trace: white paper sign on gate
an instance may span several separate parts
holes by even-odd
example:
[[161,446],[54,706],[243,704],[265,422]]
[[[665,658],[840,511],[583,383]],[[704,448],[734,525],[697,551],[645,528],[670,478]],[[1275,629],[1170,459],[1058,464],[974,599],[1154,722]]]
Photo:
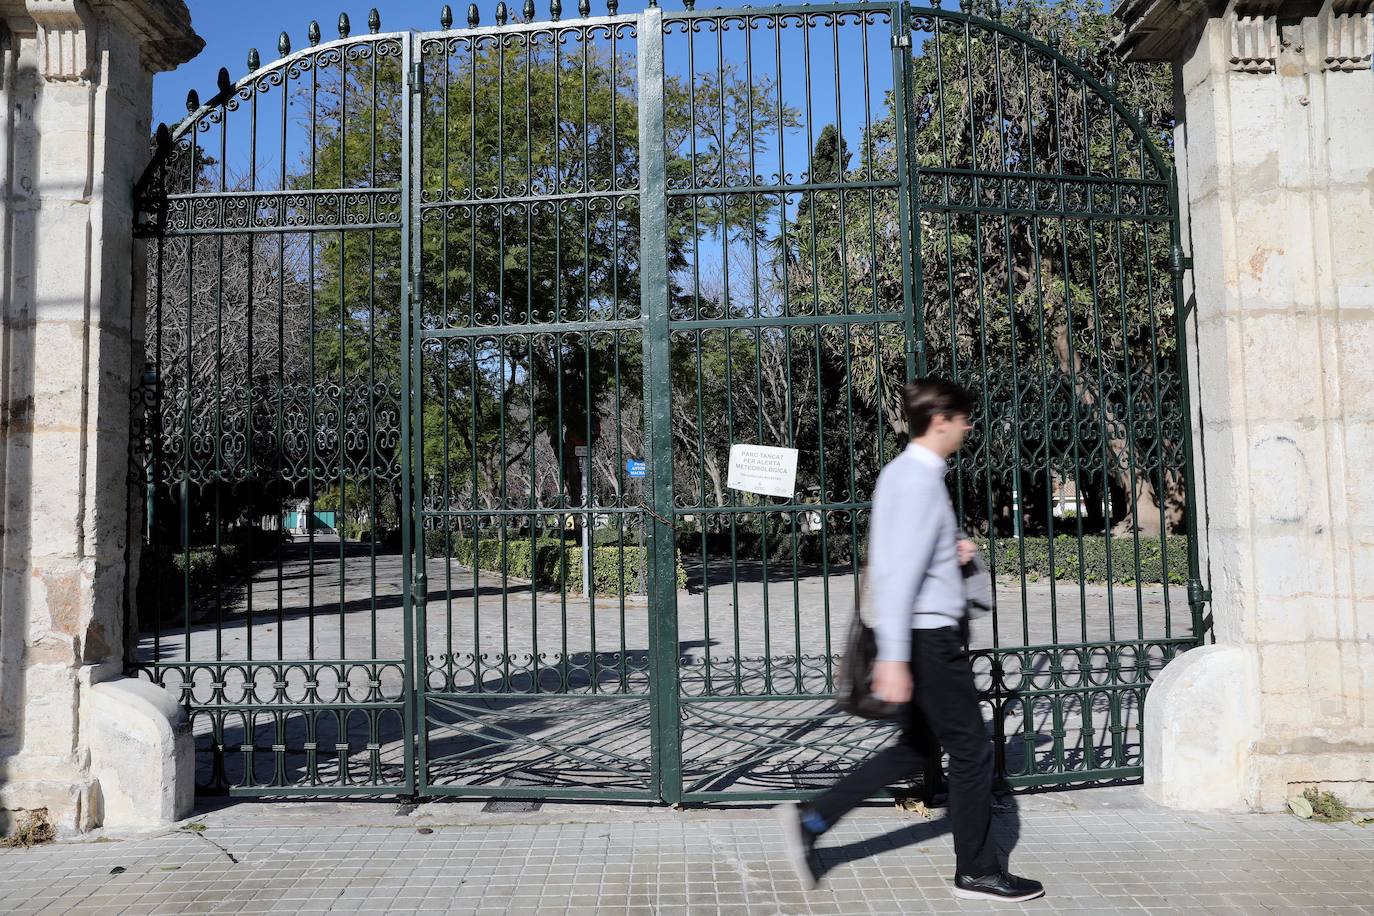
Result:
[[732,489],[764,495],[783,497],[794,497],[798,453],[797,449],[747,444],[733,444],[730,452],[727,485]]

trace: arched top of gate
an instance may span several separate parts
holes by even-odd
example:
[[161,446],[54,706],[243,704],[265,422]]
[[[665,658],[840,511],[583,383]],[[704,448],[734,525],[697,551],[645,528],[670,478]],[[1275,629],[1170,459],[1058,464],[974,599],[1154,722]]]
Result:
[[[402,60],[407,45],[418,36],[421,57],[456,42],[523,32],[547,32],[560,35],[597,28],[621,30],[634,25],[635,15],[618,14],[619,0],[604,0],[607,16],[593,16],[589,0],[577,0],[576,19],[562,20],[562,0],[548,0],[548,19],[537,19],[534,0],[522,0],[519,9],[501,0],[494,6],[495,25],[481,26],[477,3],[468,4],[465,24],[456,22],[451,5],[445,4],[438,16],[439,31],[413,30],[382,32],[380,14],[373,8],[369,17],[369,33],[354,35],[347,13],[338,17],[339,38],[323,42],[319,22],[311,22],[307,31],[308,46],[294,51],[289,33],[282,31],[278,44],[279,59],[263,66],[258,49],[249,50],[247,75],[234,82],[227,68],[220,68],[215,94],[203,100],[196,90],[188,93],[186,117],[173,126],[159,124],[152,142],[152,158],[134,188],[137,212],[153,213],[172,191],[168,186],[168,171],[178,155],[187,156],[192,149],[203,149],[213,158],[217,147],[196,141],[199,135],[208,135],[231,114],[275,91],[290,92],[289,83],[325,68],[368,61]],[[233,188],[196,186],[183,189],[182,193],[220,193]],[[401,82],[407,78],[397,70]]]
[[1027,54],[1034,52],[1053,68],[1064,71],[1098,99],[1129,128],[1132,138],[1140,143],[1160,181],[1171,180],[1172,167],[1143,123],[1143,112],[1132,112],[1115,91],[1115,72],[1109,71],[1103,81],[1059,49],[1059,30],[1052,30],[1046,42],[1026,31],[1022,22],[1008,24],[1002,20],[1001,3],[997,0],[990,3],[992,18],[976,12],[972,0],[959,0],[959,10],[943,8],[942,0],[929,0],[929,5],[903,4],[908,26],[913,32],[935,33],[937,21],[960,23],[1009,40],[1021,46]]
[[[1122,143],[1137,143],[1148,167],[1143,162],[1138,179],[1163,188],[1171,186],[1172,166],[1153,135],[1145,128],[1142,114],[1131,110],[1115,90],[1115,74],[1109,71],[1102,79],[1082,63],[1073,59],[1060,48],[1057,30],[1050,33],[1045,40],[1030,33],[1022,22],[1004,22],[999,0],[930,0],[926,3],[894,2],[866,2],[806,3],[715,8],[698,7],[695,0],[684,0],[684,9],[664,12],[665,29],[697,33],[707,30],[816,28],[862,22],[872,26],[880,17],[883,22],[901,21],[894,28],[908,49],[919,49],[921,41],[960,30],[973,39],[994,37],[1004,57],[1016,56],[1032,74],[1050,75],[1084,92],[1122,125],[1116,138]],[[1086,171],[1077,177],[1111,180],[1114,176]],[[1153,216],[1163,207],[1151,207]],[[1021,169],[1002,169],[1013,173]]]
[[[234,113],[258,104],[275,91],[282,96],[276,122],[271,122],[272,129],[258,131],[256,111],[246,130],[252,137],[249,170],[257,171],[259,146],[278,145],[276,164],[283,179],[279,192],[293,190],[286,179],[288,98],[292,82],[331,67],[402,61],[410,32],[380,32],[380,18],[374,9],[367,34],[353,35],[347,15],[339,15],[339,39],[322,42],[319,23],[310,23],[307,46],[293,51],[289,33],[282,32],[277,45],[281,58],[262,66],[257,48],[248,53],[249,74],[233,82],[226,67],[219,70],[215,94],[203,101],[194,89],[187,96],[187,116],[173,127],[160,123],[153,138],[153,155],[135,188],[135,201],[138,212],[147,213],[174,191],[171,170],[180,157],[186,159],[185,169],[194,169],[191,150],[200,150],[200,165],[210,160],[226,171],[229,163],[223,161],[225,142],[213,139],[199,140],[204,134],[208,139],[217,126],[227,130],[226,121]],[[226,173],[208,187],[188,181],[182,193],[234,191]]]
[[[592,17],[589,0],[580,0],[576,11],[581,19],[560,21],[562,0],[549,0],[549,20],[535,20],[533,0],[523,0],[523,20],[516,20],[504,1],[495,6],[495,26],[479,28],[477,4],[468,5],[467,29],[455,28],[451,6],[445,5],[440,16],[441,32],[380,31],[380,17],[375,9],[369,17],[368,34],[353,35],[347,14],[339,15],[339,39],[322,41],[319,23],[310,23],[307,47],[293,51],[288,33],[280,34],[278,60],[263,66],[256,48],[248,55],[249,74],[234,82],[225,68],[220,69],[215,94],[203,102],[194,90],[187,96],[188,115],[173,128],[161,123],[156,131],[152,158],[135,188],[136,207],[140,213],[150,213],[170,192],[167,173],[176,157],[203,148],[215,157],[215,147],[195,141],[224,123],[229,114],[256,102],[274,90],[289,92],[289,83],[330,66],[402,58],[411,38],[453,38],[506,31],[569,30],[607,23],[632,23],[635,15],[618,15],[618,0],[604,0],[609,17]],[[1059,49],[1053,37],[1047,42],[1000,18],[1000,3],[981,4],[990,7],[992,18],[979,12],[970,0],[958,0],[959,9],[944,8],[941,0],[929,0],[929,5],[862,0],[846,2],[698,9],[694,0],[684,0],[682,10],[662,10],[666,30],[685,24],[694,31],[704,22],[737,23],[749,27],[761,19],[802,26],[849,16],[872,22],[873,15],[902,20],[909,43],[912,35],[936,36],[952,25],[993,37],[1008,48],[1020,48],[1028,71],[1031,57],[1057,77],[1071,79],[1124,125],[1143,155],[1141,180],[1161,188],[1171,187],[1172,167],[1138,114],[1127,107],[1114,89],[1111,73],[1103,81]],[[219,192],[229,189],[222,175]]]

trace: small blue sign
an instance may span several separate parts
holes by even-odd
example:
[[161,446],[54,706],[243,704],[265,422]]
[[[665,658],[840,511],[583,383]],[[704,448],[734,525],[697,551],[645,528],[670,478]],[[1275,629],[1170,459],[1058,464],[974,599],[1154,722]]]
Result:
[[632,459],[627,459],[625,464],[627,476],[631,478],[643,478],[647,476],[647,469],[646,462],[642,460]]

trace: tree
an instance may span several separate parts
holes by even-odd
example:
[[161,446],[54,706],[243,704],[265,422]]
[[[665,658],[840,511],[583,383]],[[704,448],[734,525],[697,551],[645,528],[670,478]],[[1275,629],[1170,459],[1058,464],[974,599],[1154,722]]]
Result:
[[[509,489],[516,465],[535,459],[535,438],[546,438],[561,468],[560,493],[521,492],[530,505],[581,505],[582,470],[575,449],[615,429],[614,400],[602,397],[604,391],[634,392],[642,386],[641,341],[625,333],[579,329],[537,334],[515,333],[519,326],[635,317],[639,306],[638,127],[633,65],[598,43],[584,40],[567,49],[548,35],[519,33],[425,56],[421,103],[421,322],[425,328],[456,335],[426,341],[421,374],[424,477],[443,506],[478,509]],[[761,132],[796,115],[767,106],[768,81],[748,87],[731,67],[718,78],[686,88],[676,77],[665,82],[669,178],[691,169],[734,170],[751,142],[746,124]],[[319,332],[316,359],[347,377],[375,364],[376,354],[360,348],[398,325],[397,302],[358,308],[355,278],[400,264],[399,237],[384,243],[358,232],[323,237],[317,262],[322,311],[340,318]],[[323,93],[315,171],[342,183],[399,183],[401,127],[394,99],[373,90],[372,70],[359,67]],[[678,279],[669,297],[679,309],[687,297],[680,281],[693,220],[677,211],[668,230],[668,265]],[[753,231],[742,212],[732,213],[706,202],[693,215],[725,232]],[[733,112],[726,128],[691,118],[692,107]],[[531,427],[501,441],[502,418],[512,419],[512,408]],[[380,125],[375,169],[348,164],[360,160],[373,166],[373,124]],[[521,474],[524,485],[533,487],[534,475]],[[492,336],[471,333],[491,327]]]
[[[1091,178],[1168,180],[1147,155],[1127,119],[1051,58],[985,29],[917,14],[914,27],[922,39],[913,51],[905,97],[908,166],[917,166],[915,228],[920,267],[918,334],[924,341],[927,371],[957,377],[984,396],[982,427],[967,452],[989,456],[971,461],[970,486],[987,488],[990,501],[1008,490],[1014,463],[1047,489],[1052,478],[1119,493],[1117,528],[1153,534],[1182,523],[1182,466],[1165,458],[1177,450],[1176,430],[1165,415],[1177,409],[1168,221],[1133,219],[1128,211],[1148,208],[1158,215],[1168,211],[1163,190],[1134,194],[1106,186],[1106,207],[1121,206],[1125,219],[1104,207]],[[903,298],[897,195],[813,193],[793,218],[785,251],[791,297],[810,297],[818,310],[837,313],[852,307],[856,293],[894,304]],[[1024,26],[1115,87],[1129,111],[1140,109],[1145,130],[1170,153],[1171,85],[1160,69],[1134,69],[1118,79],[1107,72],[1111,20],[1092,3],[1075,0],[1026,5]],[[846,366],[856,391],[901,432],[902,352],[869,338],[841,358],[831,348],[829,375],[838,379]],[[856,178],[895,175],[899,155],[891,98],[886,115],[865,136]],[[1060,194],[1067,209],[1091,203],[1100,215],[1094,219],[1028,214],[1037,201]],[[830,169],[848,153],[823,132],[812,159]],[[1082,181],[977,179],[974,173],[1082,176]],[[885,256],[876,259],[848,240],[876,237]],[[999,429],[1004,420],[1016,425],[1009,451]],[[997,213],[1003,199],[1011,202],[1011,213]]]

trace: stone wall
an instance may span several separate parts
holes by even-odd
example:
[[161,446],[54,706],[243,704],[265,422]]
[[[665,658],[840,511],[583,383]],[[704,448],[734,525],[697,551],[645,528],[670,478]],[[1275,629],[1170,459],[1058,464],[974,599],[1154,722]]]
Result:
[[[45,807],[62,829],[84,829],[102,822],[104,801],[83,711],[91,685],[120,676],[126,569],[129,403],[135,361],[133,187],[148,160],[152,74],[186,60],[202,47],[181,0],[0,0],[0,101],[5,111],[0,147],[5,192],[0,202],[0,255],[4,262],[0,341],[0,533],[4,574],[0,582],[0,831],[7,811]],[[159,707],[147,703],[129,707],[135,718]]]
[[1174,61],[1179,119],[1176,140],[1187,244],[1194,266],[1188,277],[1197,440],[1205,502],[1204,565],[1210,575],[1216,648],[1189,655],[1153,689],[1147,702],[1147,787],[1161,801],[1191,807],[1277,808],[1307,785],[1323,785],[1360,804],[1374,804],[1374,459],[1374,108],[1370,0],[1313,3],[1132,0],[1117,11],[1129,25],[1120,42],[1129,59]]

